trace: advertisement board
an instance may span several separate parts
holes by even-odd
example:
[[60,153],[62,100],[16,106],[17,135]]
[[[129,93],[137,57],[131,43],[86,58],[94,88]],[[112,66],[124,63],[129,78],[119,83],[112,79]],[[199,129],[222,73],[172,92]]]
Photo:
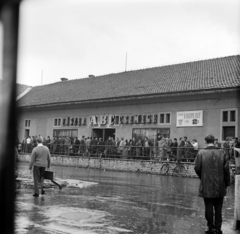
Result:
[[199,110],[195,111],[191,111],[177,112],[176,119],[177,123],[176,124],[177,127],[190,127],[203,126],[203,110]]

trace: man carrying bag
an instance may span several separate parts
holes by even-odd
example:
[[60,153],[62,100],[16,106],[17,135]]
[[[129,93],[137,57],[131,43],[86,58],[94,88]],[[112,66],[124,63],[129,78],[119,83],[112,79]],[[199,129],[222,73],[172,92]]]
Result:
[[31,156],[31,161],[29,166],[29,170],[32,170],[32,166],[33,168],[34,188],[34,192],[33,196],[36,197],[40,196],[39,195],[39,183],[41,187],[41,193],[43,196],[45,192],[43,188],[44,182],[44,175],[46,167],[49,169],[51,165],[51,156],[48,147],[47,147],[42,144],[43,140],[42,137],[38,137],[37,140],[38,145],[37,147],[33,149]]

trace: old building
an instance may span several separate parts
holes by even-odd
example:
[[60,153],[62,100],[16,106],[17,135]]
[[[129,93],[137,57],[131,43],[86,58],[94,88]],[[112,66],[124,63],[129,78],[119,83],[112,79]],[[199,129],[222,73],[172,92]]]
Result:
[[19,117],[18,126],[19,140],[28,135],[57,136],[96,136],[106,139],[110,136],[127,138],[147,136],[154,143],[158,134],[172,138],[186,136],[191,140],[195,137],[203,147],[204,142],[203,137],[210,132],[222,141],[229,137],[238,136],[239,126],[240,121],[238,117],[239,107],[240,61],[240,55],[227,57],[145,69],[105,75],[96,77],[92,75],[87,78],[72,80],[63,79],[56,83],[34,87],[18,101]]

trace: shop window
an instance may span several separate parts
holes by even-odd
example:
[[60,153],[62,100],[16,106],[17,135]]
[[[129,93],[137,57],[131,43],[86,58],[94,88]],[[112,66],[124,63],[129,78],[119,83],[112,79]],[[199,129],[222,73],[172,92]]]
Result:
[[30,127],[31,120],[25,120],[25,127]]
[[58,118],[54,119],[54,126],[56,127],[61,126],[61,118]]
[[73,138],[78,136],[78,130],[72,129],[59,129],[57,130],[53,130],[53,136],[56,137],[67,137],[65,136],[71,137]]
[[160,137],[170,138],[170,128],[153,128],[145,129],[147,128],[144,128],[140,129],[133,129],[132,132],[132,137],[134,137],[136,139],[140,139],[144,140],[145,137],[148,137],[149,141],[151,142],[153,146],[156,146],[157,142],[157,138]]
[[163,112],[165,113],[159,113],[159,123],[157,124],[162,125],[170,125],[171,123],[171,113],[167,113]]
[[221,140],[224,141],[228,138],[236,137],[238,134],[237,117],[238,116],[237,109],[233,108],[234,109],[227,109],[221,110]]

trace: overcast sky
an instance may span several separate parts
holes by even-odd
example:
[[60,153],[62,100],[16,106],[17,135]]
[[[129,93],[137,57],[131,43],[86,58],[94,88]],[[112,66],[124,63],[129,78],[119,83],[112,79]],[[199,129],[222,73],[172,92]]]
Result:
[[106,1],[100,0],[24,0],[21,5],[20,16],[18,83],[30,85],[41,85],[41,80],[43,76],[43,84],[58,82],[62,76],[71,79],[84,78],[91,74],[98,76],[111,73],[116,73],[125,71],[126,52],[127,54],[127,70],[134,70],[165,65],[240,54],[240,0],[234,0],[110,0]]

